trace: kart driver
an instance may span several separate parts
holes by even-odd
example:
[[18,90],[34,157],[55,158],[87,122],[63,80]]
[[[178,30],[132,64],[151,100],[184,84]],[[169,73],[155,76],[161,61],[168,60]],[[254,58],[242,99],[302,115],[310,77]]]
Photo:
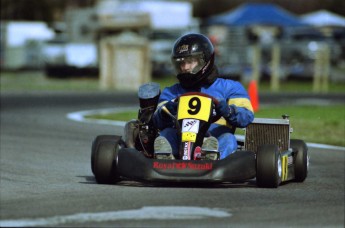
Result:
[[242,85],[238,82],[228,79],[219,78],[216,66],[214,64],[214,47],[208,38],[201,34],[188,34],[181,37],[176,41],[172,50],[172,62],[175,68],[179,82],[169,87],[164,88],[159,98],[158,106],[153,116],[154,125],[160,130],[160,136],[156,138],[154,145],[155,155],[160,153],[160,157],[154,156],[157,158],[171,159],[178,158],[179,138],[177,131],[174,127],[174,123],[171,117],[162,110],[164,105],[172,115],[177,115],[177,104],[174,99],[187,92],[201,92],[216,98],[219,102],[215,109],[217,113],[223,117],[209,127],[209,137],[205,139],[201,150],[219,150],[221,160],[237,150],[237,142],[234,134],[236,127],[244,128],[253,121],[254,117],[253,109],[246,91]]

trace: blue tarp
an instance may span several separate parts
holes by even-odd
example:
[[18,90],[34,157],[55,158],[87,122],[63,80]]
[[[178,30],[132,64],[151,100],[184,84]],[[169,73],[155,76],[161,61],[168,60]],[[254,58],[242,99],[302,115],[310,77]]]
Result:
[[234,10],[218,15],[211,17],[206,20],[206,25],[215,25],[238,26],[264,25],[283,26],[305,26],[305,24],[297,17],[285,10],[273,4],[259,3],[248,3],[240,6]]

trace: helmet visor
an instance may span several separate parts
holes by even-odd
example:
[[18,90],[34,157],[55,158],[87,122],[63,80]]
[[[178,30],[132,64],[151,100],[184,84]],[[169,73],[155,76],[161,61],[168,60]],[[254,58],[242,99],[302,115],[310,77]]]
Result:
[[203,67],[205,64],[205,62],[202,57],[202,54],[198,54],[200,55],[196,55],[185,57],[172,58],[172,62],[177,73],[177,74],[188,73],[195,74],[199,72]]

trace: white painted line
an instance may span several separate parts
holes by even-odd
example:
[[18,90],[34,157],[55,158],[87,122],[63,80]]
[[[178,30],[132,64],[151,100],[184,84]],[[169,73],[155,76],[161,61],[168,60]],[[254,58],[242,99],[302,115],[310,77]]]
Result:
[[[123,127],[125,126],[126,122],[122,121],[107,120],[95,119],[90,119],[83,117],[87,115],[99,114],[103,114],[116,113],[126,111],[136,110],[137,109],[136,105],[135,107],[129,107],[113,108],[109,109],[89,110],[70,113],[67,114],[67,118],[76,121],[81,122],[92,123],[109,125],[113,125]],[[311,148],[327,149],[340,150],[344,151],[345,153],[345,147],[329,145],[313,143],[307,143],[307,146]],[[244,136],[242,135],[235,135],[238,140],[240,140],[244,141]]]
[[307,143],[308,148],[309,147],[323,149],[328,149],[339,150],[343,150],[345,153],[345,147],[338,146],[328,145],[323,144],[311,143]]
[[11,220],[0,220],[0,227],[25,227],[48,226],[55,226],[65,224],[69,224],[97,222],[109,222],[119,220],[138,220],[151,219],[162,220],[195,219],[218,218],[230,217],[232,214],[223,209],[197,207],[177,206],[156,206],[158,207],[148,206],[140,209],[117,211],[94,213],[81,213],[70,215],[49,217],[47,218],[27,219]]
[[98,115],[123,112],[126,111],[132,111],[137,109],[137,107],[122,107],[118,108],[101,109],[97,110],[89,110],[81,111],[70,113],[67,114],[66,117],[71,120],[79,122],[92,123],[108,125],[112,125],[124,127],[126,123],[125,121],[106,120],[102,119],[97,119],[85,118],[85,116],[94,115]]

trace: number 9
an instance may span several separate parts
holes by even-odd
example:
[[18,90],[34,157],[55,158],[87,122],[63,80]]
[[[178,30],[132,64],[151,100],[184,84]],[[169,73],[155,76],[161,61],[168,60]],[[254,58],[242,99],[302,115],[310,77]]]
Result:
[[200,111],[201,107],[201,102],[199,98],[198,97],[194,97],[190,99],[188,105],[190,109],[189,108],[188,112],[190,115],[195,115]]

